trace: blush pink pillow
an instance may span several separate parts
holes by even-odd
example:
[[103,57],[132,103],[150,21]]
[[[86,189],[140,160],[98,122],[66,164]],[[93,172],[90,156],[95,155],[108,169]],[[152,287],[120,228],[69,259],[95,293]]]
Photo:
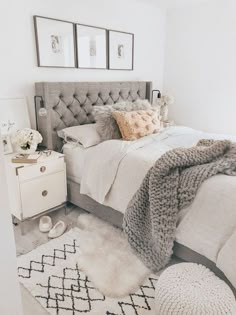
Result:
[[116,121],[119,127],[121,133],[124,140],[135,140],[148,135],[158,132],[160,129],[160,122],[158,112],[156,109],[151,109],[149,110],[141,110],[129,112],[116,111],[112,112],[112,114]]

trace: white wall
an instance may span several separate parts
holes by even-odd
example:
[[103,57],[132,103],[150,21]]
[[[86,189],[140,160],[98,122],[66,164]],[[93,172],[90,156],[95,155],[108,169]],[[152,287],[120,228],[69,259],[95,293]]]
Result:
[[[0,97],[19,96],[27,95],[30,108],[31,117],[34,117],[33,103],[34,87],[34,82],[39,81],[75,81],[138,80],[150,80],[154,82],[154,88],[162,88],[164,48],[165,11],[158,9],[155,4],[142,2],[135,0],[63,0],[8,0],[0,2],[0,35],[1,40],[0,49]],[[134,71],[87,70],[83,69],[57,69],[39,68],[37,67],[35,43],[33,23],[33,15],[41,15],[66,20],[114,29],[131,32],[135,33],[135,48]]]
[[0,201],[0,267],[0,314],[9,315],[22,315],[21,305],[19,285],[17,275],[15,241],[14,243],[13,229],[9,207],[8,196],[5,173],[5,167],[3,161],[3,151],[2,147],[1,134],[0,135]]
[[236,134],[236,99],[235,95],[236,77],[236,7],[235,0],[215,0],[188,8],[174,9],[168,10],[167,19],[167,31],[165,69],[164,87],[166,91],[174,95],[176,99],[176,103],[170,108],[170,117],[175,119],[177,123],[213,132]]

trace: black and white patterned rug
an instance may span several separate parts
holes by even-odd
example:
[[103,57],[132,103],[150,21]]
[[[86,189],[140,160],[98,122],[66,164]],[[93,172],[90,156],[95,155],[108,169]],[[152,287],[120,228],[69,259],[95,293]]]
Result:
[[150,276],[144,284],[134,293],[122,298],[113,298],[107,297],[100,293],[93,285],[85,274],[78,267],[76,259],[80,253],[79,242],[79,229],[75,228],[58,238],[42,245],[28,254],[18,257],[18,270],[19,280],[23,285],[40,303],[45,308],[49,314],[56,315],[73,315],[85,313],[91,315],[154,315],[154,303],[155,283],[159,276],[154,275]]

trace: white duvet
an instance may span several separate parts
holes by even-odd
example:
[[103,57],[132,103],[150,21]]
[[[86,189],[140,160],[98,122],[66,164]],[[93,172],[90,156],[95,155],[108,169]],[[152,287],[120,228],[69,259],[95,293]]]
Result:
[[[204,138],[223,139],[227,138],[236,142],[236,137],[222,135],[208,134],[185,127],[171,127],[158,134],[151,135],[135,141],[110,140],[102,143],[85,151],[83,159],[84,163],[81,168],[82,170],[80,176],[81,193],[89,196],[98,202],[111,207],[119,211],[124,213],[128,203],[139,187],[147,172],[159,157],[167,151],[177,147],[190,147],[196,144],[199,140]],[[179,224],[177,229],[176,240],[180,243],[205,256],[216,263],[236,287],[236,255],[230,255],[230,251],[236,253],[236,177],[232,177],[223,175],[218,175],[204,182],[191,206],[181,212],[179,218]]]

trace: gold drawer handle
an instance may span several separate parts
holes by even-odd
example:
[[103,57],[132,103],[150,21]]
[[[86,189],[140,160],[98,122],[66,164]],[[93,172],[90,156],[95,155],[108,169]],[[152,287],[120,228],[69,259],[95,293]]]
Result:
[[42,193],[42,196],[45,197],[48,195],[48,191],[46,190],[45,189]]
[[45,166],[41,166],[43,167],[40,167],[40,172],[42,172],[42,173],[46,171],[46,167]]

